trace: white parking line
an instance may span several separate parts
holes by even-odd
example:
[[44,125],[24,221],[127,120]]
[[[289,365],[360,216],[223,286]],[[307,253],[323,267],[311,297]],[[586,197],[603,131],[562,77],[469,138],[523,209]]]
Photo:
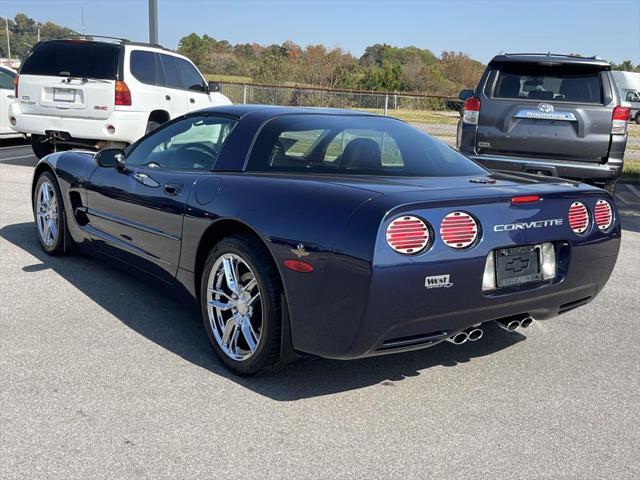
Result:
[[21,156],[4,158],[0,158],[0,163],[6,161],[21,159],[33,157],[35,156],[32,154],[30,155],[25,155]]
[[12,146],[8,146],[0,147],[0,151],[12,149],[21,148],[27,148],[31,146],[29,145],[14,145]]
[[634,185],[630,184],[626,184],[629,189],[638,197],[640,197],[640,192]]

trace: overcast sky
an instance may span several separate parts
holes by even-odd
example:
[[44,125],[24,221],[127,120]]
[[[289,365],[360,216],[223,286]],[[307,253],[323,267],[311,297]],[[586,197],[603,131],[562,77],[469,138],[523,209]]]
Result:
[[[237,43],[254,42],[262,44],[279,43],[289,39],[301,45],[321,43],[331,47],[338,46],[359,57],[367,45],[377,43],[428,48],[438,55],[444,50],[462,51],[485,63],[498,52],[538,52],[577,53],[597,56],[617,62],[627,59],[640,64],[640,0],[600,1],[555,1],[547,0],[525,1],[347,1],[293,1],[159,0],[159,35],[161,44],[175,49],[181,36],[194,32]],[[142,41],[148,41],[147,0],[0,0],[0,16],[12,17],[20,11],[41,22],[50,20],[81,32],[83,9],[86,34],[110,35]]]

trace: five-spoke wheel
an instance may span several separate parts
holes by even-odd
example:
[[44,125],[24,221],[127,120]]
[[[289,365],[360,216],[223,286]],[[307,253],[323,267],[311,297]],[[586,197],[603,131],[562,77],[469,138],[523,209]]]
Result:
[[215,351],[224,363],[232,370],[241,375],[250,375],[277,365],[280,355],[281,308],[280,299],[282,289],[277,270],[269,258],[268,252],[257,238],[247,235],[234,235],[224,239],[213,247],[205,264],[200,291],[202,312],[205,328]]
[[259,289],[255,275],[247,263],[238,255],[231,253],[221,255],[217,258],[209,275],[208,282],[208,319],[215,338],[223,352],[234,360],[245,360],[249,358],[256,352],[260,339],[263,326],[263,312]]
[[34,191],[33,206],[37,237],[43,249],[49,254],[56,255],[64,253],[65,245],[65,241],[70,244],[64,213],[64,206],[57,181],[52,172],[45,171],[38,178]]
[[53,187],[49,180],[45,179],[41,184],[37,192],[36,203],[36,218],[39,236],[41,240],[45,245],[50,246],[57,240],[59,231],[58,224],[58,200]]

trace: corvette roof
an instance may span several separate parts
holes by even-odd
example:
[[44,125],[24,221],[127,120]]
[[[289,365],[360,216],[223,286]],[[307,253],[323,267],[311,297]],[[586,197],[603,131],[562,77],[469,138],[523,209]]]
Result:
[[212,107],[200,110],[211,114],[215,113],[233,116],[239,118],[249,114],[266,118],[271,118],[288,114],[320,114],[327,115],[374,116],[380,116],[376,114],[354,110],[332,108],[312,107],[297,107],[247,104],[228,105]]

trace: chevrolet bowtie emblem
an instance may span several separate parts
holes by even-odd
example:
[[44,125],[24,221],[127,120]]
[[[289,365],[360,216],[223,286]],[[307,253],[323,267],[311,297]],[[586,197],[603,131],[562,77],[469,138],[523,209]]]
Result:
[[305,246],[301,243],[299,243],[296,249],[291,249],[290,251],[294,254],[300,258],[308,256],[309,254],[310,253],[305,250]]

